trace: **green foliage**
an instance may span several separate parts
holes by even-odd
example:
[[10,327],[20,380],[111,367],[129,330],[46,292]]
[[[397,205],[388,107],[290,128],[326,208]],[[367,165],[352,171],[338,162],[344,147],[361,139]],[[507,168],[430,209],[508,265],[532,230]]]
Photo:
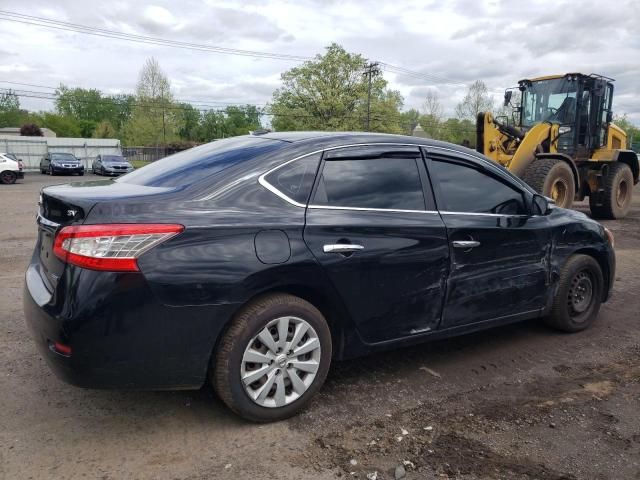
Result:
[[16,127],[21,124],[21,120],[23,120],[25,111],[20,110],[20,104],[18,96],[10,92],[0,94],[0,127]]
[[419,111],[415,109],[411,109],[401,113],[400,116],[400,121],[403,134],[408,135],[412,135],[413,131],[420,123],[421,116]]
[[115,129],[108,120],[104,120],[97,124],[97,125],[93,131],[92,138],[116,138],[117,133]]
[[191,105],[186,103],[177,104],[182,109],[177,111],[179,127],[178,134],[181,139],[189,141],[193,141],[198,139],[198,131],[201,118],[200,111]]
[[235,106],[230,106],[226,108],[224,113],[225,119],[224,123],[225,127],[225,137],[230,136],[245,135],[254,130],[261,128],[258,108],[249,104],[243,107]]
[[640,128],[631,123],[628,119],[626,114],[618,115],[613,119],[613,123],[626,132],[628,144],[625,148],[633,148],[636,152],[640,152]]
[[[368,79],[362,74],[366,59],[362,55],[349,53],[339,45],[334,43],[327,47],[324,55],[317,55],[313,60],[305,62],[302,66],[292,68],[281,75],[283,86],[274,92],[270,109],[273,114],[272,126],[277,130],[360,130],[365,126]],[[401,132],[399,109],[402,105],[402,98],[398,92],[391,92],[386,89],[387,83],[379,72],[372,75],[371,90],[371,131]]]
[[180,108],[175,106],[170,88],[170,82],[154,58],[149,58],[140,73],[136,91],[136,100],[130,117],[123,128],[124,137],[127,144],[132,145],[156,145],[165,144],[179,139],[178,131],[180,130]]
[[96,126],[103,121],[107,121],[118,130],[131,115],[131,105],[135,98],[130,95],[122,95],[106,96],[96,89],[71,88],[61,85],[56,91],[56,112],[60,115],[77,120],[80,126],[81,135],[86,138],[91,137]]
[[74,118],[54,113],[46,112],[42,115],[41,125],[54,131],[58,137],[78,137],[82,136],[82,128],[79,121]]

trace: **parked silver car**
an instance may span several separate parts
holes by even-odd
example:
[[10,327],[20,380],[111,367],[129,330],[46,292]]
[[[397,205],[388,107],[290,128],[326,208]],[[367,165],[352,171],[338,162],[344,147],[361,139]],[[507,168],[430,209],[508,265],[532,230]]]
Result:
[[134,167],[121,155],[98,155],[94,160],[92,166],[93,172],[98,175],[121,175],[133,171]]

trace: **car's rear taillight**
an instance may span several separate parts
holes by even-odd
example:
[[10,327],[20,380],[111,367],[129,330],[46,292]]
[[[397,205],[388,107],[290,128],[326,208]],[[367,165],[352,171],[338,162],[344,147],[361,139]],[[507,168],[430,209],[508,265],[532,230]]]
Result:
[[22,160],[18,160],[18,162],[19,170],[23,170],[24,169],[24,165]]
[[104,224],[102,225],[87,225],[63,227],[56,235],[53,250],[54,254],[64,262],[89,269],[97,270],[127,272],[138,272],[137,258],[143,253],[183,231],[185,226],[174,224]]

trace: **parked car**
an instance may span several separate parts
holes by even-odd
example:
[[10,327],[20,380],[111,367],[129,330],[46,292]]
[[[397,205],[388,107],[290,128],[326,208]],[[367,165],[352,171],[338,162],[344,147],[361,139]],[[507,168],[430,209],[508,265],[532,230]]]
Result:
[[84,167],[79,159],[70,153],[48,153],[40,160],[40,172],[43,174],[48,173],[49,175],[64,174],[64,175],[75,174],[84,175]]
[[93,162],[92,167],[93,172],[98,175],[121,175],[133,171],[134,167],[121,155],[98,155]]
[[16,180],[24,178],[23,166],[22,161],[18,159],[12,154],[4,153],[0,153],[0,183],[5,184],[12,184],[16,182]]
[[502,167],[469,149],[421,138],[388,135],[296,132],[245,136],[222,140],[181,152],[105,184],[44,187],[38,222],[39,239],[25,277],[24,312],[37,344],[53,370],[65,381],[81,386],[147,389],[199,388],[209,380],[224,402],[234,411],[251,421],[275,421],[297,413],[322,386],[331,362],[393,347],[446,337],[538,317],[562,331],[575,332],[589,327],[610,295],[615,275],[613,236],[606,228],[579,212],[558,208]]

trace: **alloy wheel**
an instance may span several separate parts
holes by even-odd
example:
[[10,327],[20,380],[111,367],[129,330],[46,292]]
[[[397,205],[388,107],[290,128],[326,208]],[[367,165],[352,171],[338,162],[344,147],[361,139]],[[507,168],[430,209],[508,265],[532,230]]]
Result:
[[243,355],[240,373],[244,389],[251,400],[262,407],[273,408],[285,406],[295,401],[303,395],[312,384],[320,365],[321,347],[318,335],[312,326],[306,321],[297,317],[287,316],[273,319],[256,335],[251,339]]

